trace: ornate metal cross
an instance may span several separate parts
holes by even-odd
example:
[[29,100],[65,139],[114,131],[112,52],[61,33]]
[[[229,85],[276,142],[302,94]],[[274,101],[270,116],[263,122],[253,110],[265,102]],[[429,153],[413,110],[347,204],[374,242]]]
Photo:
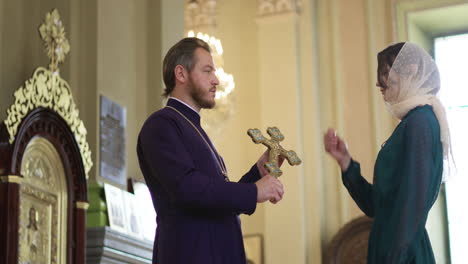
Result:
[[301,164],[301,159],[297,156],[295,152],[291,150],[287,151],[282,147],[279,143],[284,140],[284,136],[277,127],[269,127],[266,132],[270,135],[271,139],[268,139],[262,135],[261,131],[257,129],[250,129],[246,132],[252,139],[254,143],[258,144],[260,143],[266,146],[269,150],[269,158],[268,162],[264,165],[271,175],[277,178],[282,175],[282,171],[280,169],[278,165],[279,157],[282,156],[288,160],[288,163],[292,166]]
[[49,65],[49,70],[55,73],[59,73],[58,64],[64,61],[66,55],[70,50],[70,46],[68,40],[65,35],[65,30],[61,20],[57,9],[53,9],[51,12],[47,13],[44,23],[39,27],[39,32],[42,39],[46,48],[47,54],[51,61]]

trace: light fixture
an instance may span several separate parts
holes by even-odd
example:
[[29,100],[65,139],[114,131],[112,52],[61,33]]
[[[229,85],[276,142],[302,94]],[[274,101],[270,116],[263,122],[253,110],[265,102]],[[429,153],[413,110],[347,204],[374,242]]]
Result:
[[199,7],[199,4],[197,0],[189,0],[187,4],[188,9],[195,9]]

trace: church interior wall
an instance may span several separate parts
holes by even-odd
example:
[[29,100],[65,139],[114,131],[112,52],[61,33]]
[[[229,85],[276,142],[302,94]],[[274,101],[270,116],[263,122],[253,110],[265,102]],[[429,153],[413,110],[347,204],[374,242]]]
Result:
[[[133,146],[136,146],[136,139],[138,131],[137,123],[140,119],[136,117],[145,115],[145,106],[147,102],[141,99],[146,98],[146,70],[142,70],[138,71],[137,62],[145,62],[137,51],[146,49],[146,42],[143,34],[136,34],[141,30],[145,32],[146,24],[137,20],[138,17],[136,12],[137,6],[142,1],[117,1],[105,0],[98,2],[97,41],[97,90],[95,94],[95,100],[98,100],[101,95],[125,107],[127,112],[126,123],[126,148],[127,176],[134,176],[138,169],[137,160]],[[97,160],[99,160],[99,151],[95,152]],[[95,141],[99,142],[98,133]],[[107,8],[112,5],[114,8]]]
[[[259,83],[258,70],[258,45],[257,28],[255,20],[256,16],[256,1],[244,0],[238,1],[222,1],[219,5],[216,31],[214,35],[222,40],[223,48],[224,70],[234,75],[236,87],[232,95],[233,113],[232,117],[219,123],[223,128],[219,133],[210,135],[224,157],[231,179],[237,180],[255,163],[264,150],[257,145],[253,144],[247,133],[247,128],[259,128],[260,118],[260,100],[261,94],[258,88]],[[241,217],[243,232],[251,234],[264,232],[264,215],[263,204],[258,204],[255,214]]]

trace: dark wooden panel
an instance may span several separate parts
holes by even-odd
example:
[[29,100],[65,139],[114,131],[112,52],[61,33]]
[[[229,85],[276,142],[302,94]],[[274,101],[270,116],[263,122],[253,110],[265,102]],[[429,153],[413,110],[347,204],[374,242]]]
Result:
[[0,237],[0,263],[18,263],[18,245],[19,215],[19,184],[13,183],[0,183],[0,234],[2,234]]
[[[67,228],[68,232],[67,247],[67,263],[81,264],[85,262],[86,225],[85,221],[86,217],[85,210],[75,208],[77,200],[87,202],[87,187],[86,176],[79,148],[74,136],[66,122],[56,113],[46,108],[37,108],[29,113],[24,119],[20,125],[13,144],[8,144],[8,134],[4,124],[0,124],[0,175],[19,175],[24,152],[29,142],[36,136],[44,137],[52,143],[61,157],[65,172],[68,195],[68,211]],[[0,237],[0,263],[18,263],[18,257],[19,199],[20,185],[11,183],[0,184],[0,234],[8,234]]]

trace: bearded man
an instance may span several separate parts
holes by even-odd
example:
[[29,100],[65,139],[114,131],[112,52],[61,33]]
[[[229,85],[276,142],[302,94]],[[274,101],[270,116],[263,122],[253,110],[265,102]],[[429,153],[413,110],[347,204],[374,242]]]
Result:
[[216,69],[212,59],[210,47],[206,42],[197,38],[184,38],[172,47],[165,56],[163,63],[163,77],[166,88],[164,95],[169,98],[166,106],[149,117],[144,124],[139,135],[137,149],[140,167],[151,193],[153,202],[157,215],[157,226],[153,252],[153,263],[164,264],[246,264],[246,259],[238,214],[251,214],[255,211],[257,203],[268,201],[275,203],[281,200],[284,192],[281,182],[269,175],[263,165],[268,159],[268,153],[264,153],[239,182],[230,182],[224,162],[200,124],[199,112],[202,108],[209,109],[214,108],[216,89],[219,82],[215,74]]

